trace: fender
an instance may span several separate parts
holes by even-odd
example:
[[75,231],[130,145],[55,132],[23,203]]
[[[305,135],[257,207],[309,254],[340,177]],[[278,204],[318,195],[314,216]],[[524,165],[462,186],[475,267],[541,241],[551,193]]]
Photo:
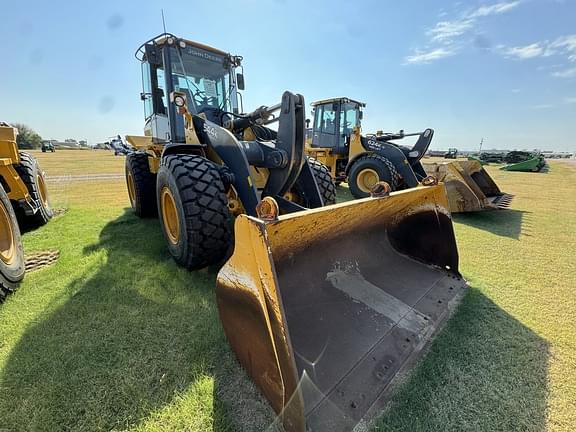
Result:
[[346,174],[348,176],[351,166],[358,158],[368,154],[376,154],[386,158],[392,162],[396,168],[398,172],[402,177],[407,188],[410,188],[418,186],[419,182],[410,164],[401,149],[394,145],[387,142],[380,142],[362,137],[362,144],[368,151],[357,155],[347,163]]

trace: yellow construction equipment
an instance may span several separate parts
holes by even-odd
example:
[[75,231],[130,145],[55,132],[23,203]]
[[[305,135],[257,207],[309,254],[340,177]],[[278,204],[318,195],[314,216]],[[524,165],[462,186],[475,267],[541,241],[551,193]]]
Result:
[[510,204],[513,196],[502,192],[483,167],[480,161],[474,160],[460,160],[449,162],[425,162],[423,166],[429,176],[433,176],[446,187],[449,203],[451,213],[469,212],[507,208]]
[[[356,199],[369,196],[371,188],[380,181],[388,182],[393,191],[415,187],[427,176],[420,163],[421,158],[425,155],[435,132],[428,128],[421,132],[406,133],[402,130],[397,133],[384,133],[380,131],[374,134],[361,135],[361,122],[365,104],[349,98],[332,98],[312,103],[313,109],[313,127],[307,130],[306,154],[316,159],[326,165],[337,182],[347,182],[351,193]],[[419,137],[413,147],[403,146],[397,143],[407,137]]]
[[[393,193],[387,183],[375,183],[368,198],[333,205],[334,184],[324,165],[305,157],[304,99],[286,91],[280,104],[243,114],[236,95],[243,86],[243,76],[236,73],[241,57],[165,33],[144,43],[136,53],[142,63],[146,119],[145,136],[127,136],[128,142],[138,150],[126,156],[127,189],[132,206],[139,217],[159,215],[168,250],[179,264],[194,270],[214,263],[222,267],[217,276],[216,296],[224,331],[239,360],[281,418],[287,432],[322,431],[349,431],[375,414],[386,401],[397,378],[411,368],[464,293],[466,285],[459,273],[457,249],[444,187],[429,178],[426,185]],[[277,131],[267,126],[276,121]]]
[[[402,131],[396,133],[381,133],[362,135],[361,126],[365,104],[348,98],[332,98],[313,103],[313,127],[307,130],[306,154],[325,164],[330,170],[337,182],[347,181],[353,197],[360,198],[368,196],[372,187],[381,180],[389,183],[393,190],[401,190],[417,186],[428,176],[432,175],[446,184],[451,212],[464,212],[505,208],[510,204],[512,196],[501,192],[498,187],[479,163],[460,161],[432,164],[421,161],[428,149],[435,131],[426,128],[423,132],[409,133]],[[413,147],[400,146],[399,141],[411,136],[419,137]],[[457,149],[450,149],[445,158],[456,159]]]
[[24,257],[20,235],[20,227],[35,227],[45,224],[52,216],[52,210],[49,203],[45,178],[35,158],[27,153],[19,152],[16,140],[18,130],[6,123],[0,121],[0,302],[10,292],[15,289],[24,276]]

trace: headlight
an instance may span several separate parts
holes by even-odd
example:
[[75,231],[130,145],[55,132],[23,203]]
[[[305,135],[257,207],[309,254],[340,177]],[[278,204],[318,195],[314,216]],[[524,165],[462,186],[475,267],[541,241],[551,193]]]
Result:
[[174,97],[174,102],[177,107],[184,107],[185,105],[185,99],[183,96],[179,95],[178,95]]

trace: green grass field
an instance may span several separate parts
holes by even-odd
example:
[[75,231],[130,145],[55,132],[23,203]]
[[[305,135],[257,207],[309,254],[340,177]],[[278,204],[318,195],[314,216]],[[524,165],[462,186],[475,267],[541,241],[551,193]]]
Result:
[[[273,414],[236,362],[220,327],[214,293],[216,269],[190,273],[177,267],[166,252],[157,220],[139,220],[131,213],[123,180],[49,182],[54,207],[65,207],[68,211],[41,229],[24,234],[26,253],[59,248],[62,257],[54,266],[29,273],[18,292],[0,306],[0,431],[263,431],[273,420]],[[576,164],[551,161],[549,173],[516,173],[487,168],[503,190],[516,196],[510,210],[454,217],[462,270],[472,287],[462,304],[412,375],[399,387],[390,406],[375,428],[379,431],[572,431],[576,429],[576,237]],[[36,155],[50,176],[123,173],[123,158],[104,151],[65,151]],[[339,192],[339,200],[351,198],[344,187]]]

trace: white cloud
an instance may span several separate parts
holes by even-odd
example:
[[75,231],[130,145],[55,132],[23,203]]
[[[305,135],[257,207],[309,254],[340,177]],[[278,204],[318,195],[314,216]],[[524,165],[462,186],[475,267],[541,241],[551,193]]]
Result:
[[562,78],[576,78],[576,67],[572,68],[570,68],[555,72],[551,73],[553,77]]
[[511,90],[511,92],[516,94],[521,92],[521,89],[515,88]]
[[[428,30],[425,34],[430,38],[429,43],[433,46],[425,51],[421,50],[416,50],[415,54],[405,57],[405,63],[414,64],[424,64],[450,56],[455,55],[458,50],[455,46],[457,39],[470,32],[475,28],[477,21],[481,18],[504,13],[509,11],[521,4],[523,0],[511,0],[482,6],[470,13],[461,13],[458,18],[451,20],[443,20],[436,23],[434,27]],[[442,10],[438,17],[443,17],[447,14]]]
[[564,58],[564,65],[540,65],[537,70],[545,70],[556,69],[550,74],[554,77],[561,78],[576,78],[576,67],[567,67],[566,63],[576,63],[576,34],[572,34],[559,37],[552,41],[542,41],[533,43],[529,45],[516,47],[507,47],[500,45],[496,47],[496,51],[507,57],[524,60],[542,57],[550,57],[554,56],[559,59]]
[[521,59],[528,59],[541,56],[545,54],[546,50],[544,45],[540,43],[533,43],[533,44],[521,47],[516,47],[506,48],[504,51],[506,56]]
[[438,22],[435,27],[428,31],[427,34],[431,36],[431,40],[435,42],[444,42],[448,41],[465,33],[469,30],[473,28],[474,23],[470,18],[465,20],[445,21]]
[[554,105],[550,104],[541,104],[537,105],[534,105],[530,107],[531,109],[538,110],[543,110],[550,109],[554,107]]
[[405,62],[408,64],[426,64],[431,62],[437,60],[454,55],[457,52],[452,48],[446,47],[442,47],[425,52],[418,50],[413,55],[405,57]]
[[487,16],[501,14],[509,11],[515,8],[521,4],[520,0],[516,1],[506,2],[497,3],[492,5],[486,5],[480,7],[469,15],[470,18],[486,17]]
[[576,104],[576,97],[565,97],[564,99],[564,103],[569,104]]
[[571,35],[563,36],[558,38],[548,45],[549,50],[554,53],[558,51],[565,53],[570,61],[576,62],[576,33]]

